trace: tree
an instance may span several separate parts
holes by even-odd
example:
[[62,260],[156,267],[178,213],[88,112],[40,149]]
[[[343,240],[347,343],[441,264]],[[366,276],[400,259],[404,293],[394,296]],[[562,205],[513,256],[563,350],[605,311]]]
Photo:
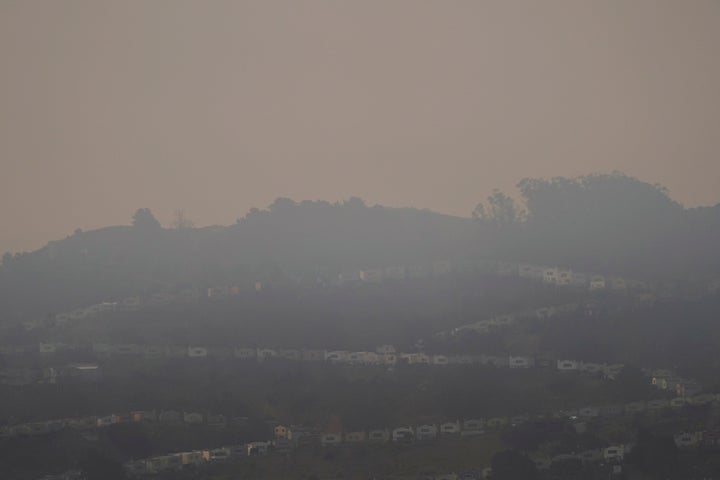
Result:
[[155,218],[150,209],[146,208],[139,208],[132,217],[133,221],[133,226],[139,229],[148,230],[158,230],[162,228],[160,222]]
[[183,209],[180,209],[175,211],[174,215],[174,219],[172,223],[172,227],[178,230],[190,229],[194,227],[194,222],[185,216],[185,213]]
[[519,222],[523,220],[524,214],[521,209],[517,206],[513,198],[496,189],[491,195],[487,197],[485,204],[481,202],[475,208],[472,215],[477,220],[490,222],[498,224],[510,224]]
[[491,466],[494,478],[498,480],[533,480],[537,478],[538,473],[534,462],[524,455],[514,450],[508,450],[494,454],[491,461]]

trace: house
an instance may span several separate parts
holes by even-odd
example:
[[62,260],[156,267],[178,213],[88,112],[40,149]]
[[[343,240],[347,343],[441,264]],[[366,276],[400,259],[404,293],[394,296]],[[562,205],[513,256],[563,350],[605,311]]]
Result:
[[131,412],[131,420],[135,422],[139,422],[144,421],[153,422],[157,421],[157,414],[154,410],[152,411],[139,411]]
[[666,399],[655,399],[657,400],[652,400],[647,402],[647,410],[650,411],[656,411],[664,409],[668,407],[669,407],[669,401]]
[[606,405],[600,408],[600,415],[604,417],[613,417],[622,415],[624,412],[624,407],[621,405]]
[[604,457],[604,449],[592,449],[590,450],[586,450],[581,452],[578,456],[581,461],[585,463],[593,463],[602,461]]
[[257,349],[257,357],[258,361],[265,361],[265,360],[278,357],[278,353],[276,350],[267,348],[259,348],[261,349]]
[[104,427],[112,425],[116,423],[114,415],[108,415],[106,416],[98,417],[96,422],[96,426],[99,427]]
[[216,286],[214,287],[207,288],[207,298],[226,298],[229,294],[229,286]]
[[625,290],[627,287],[625,279],[618,277],[612,277],[610,280],[610,288],[614,290]]
[[483,429],[484,427],[484,421],[480,419],[465,419],[462,424],[462,430],[461,435],[465,436],[476,435],[484,433]]
[[200,450],[193,451],[180,453],[182,465],[199,465],[205,462],[210,458],[206,455],[204,451]]
[[516,356],[510,356],[508,361],[509,363],[509,367],[514,369],[517,368],[530,368],[534,364],[534,360],[530,357]]
[[246,360],[249,359],[255,359],[257,356],[257,350],[253,348],[247,348],[235,347],[233,353],[235,358]]
[[349,432],[345,434],[345,442],[348,443],[360,443],[365,442],[366,438],[366,435],[364,431],[357,431],[353,432]]
[[[505,367],[509,367],[509,358],[504,356],[489,356],[483,355],[480,359],[480,363],[489,364],[499,368]],[[471,362],[469,363],[474,363],[474,357],[471,357]]]
[[392,267],[388,267],[384,269],[383,274],[383,279],[400,280],[404,280],[406,277],[406,272],[405,267],[401,266],[394,266]]
[[437,425],[431,424],[424,424],[416,427],[416,438],[419,440],[428,440],[436,438],[438,431]]
[[339,433],[325,433],[321,435],[321,445],[325,447],[328,446],[332,446],[340,444],[342,441],[342,435]]
[[278,355],[279,357],[284,359],[293,361],[297,361],[301,360],[302,356],[301,351],[294,349],[282,349],[284,350],[279,350]]
[[571,285],[575,287],[586,287],[588,279],[586,274],[577,272],[573,272],[572,275],[571,281]]
[[419,364],[429,364],[430,360],[429,356],[423,353],[403,353],[399,355],[403,359],[410,365]]
[[198,358],[207,357],[207,349],[204,347],[196,347],[190,346],[187,350],[187,356],[191,358]]
[[134,344],[125,344],[121,345],[116,345],[113,349],[113,353],[117,355],[141,355],[144,353],[144,349],[142,346]]
[[573,360],[557,360],[557,370],[562,372],[577,371],[580,369],[580,362]]
[[610,364],[605,367],[605,369],[604,374],[606,378],[611,379],[615,379],[620,373],[623,370],[624,366],[623,364]]
[[633,402],[625,404],[624,408],[625,414],[634,414],[643,412],[646,408],[645,402],[639,401],[637,402]]
[[559,272],[557,268],[545,268],[543,271],[543,275],[542,279],[543,283],[550,284],[557,284]]
[[673,408],[680,408],[684,407],[687,403],[686,399],[683,397],[677,397],[670,400],[670,407]]
[[450,274],[452,271],[452,267],[450,261],[436,261],[432,263],[432,274],[435,276],[441,276]]
[[685,432],[678,434],[674,435],[674,442],[678,448],[690,448],[699,446],[701,444],[703,435],[702,432]]
[[458,480],[458,476],[456,474],[452,473],[447,473],[445,474],[435,475],[433,480]]
[[624,456],[625,450],[624,445],[619,445],[615,446],[606,447],[603,452],[603,456],[605,460],[622,460]]
[[457,435],[460,431],[460,421],[455,421],[453,422],[446,422],[440,425],[440,435]]
[[716,398],[716,394],[706,393],[697,395],[696,395],[688,399],[688,403],[692,405],[707,405],[715,402]]
[[248,456],[266,455],[271,444],[270,442],[264,441],[255,441],[247,443],[247,452]]
[[510,325],[514,323],[515,319],[514,315],[510,314],[503,315],[498,315],[489,320],[491,326],[506,326]]
[[580,371],[586,373],[590,374],[594,374],[603,373],[606,368],[606,364],[594,363],[588,363],[582,362],[580,365]]
[[206,417],[208,426],[217,427],[223,427],[227,425],[227,420],[225,416],[221,414],[212,414],[208,413]]
[[160,422],[167,423],[181,423],[183,419],[182,413],[176,411],[170,410],[165,410],[160,412],[159,418]]
[[273,440],[273,445],[275,453],[280,453],[285,454],[291,452],[293,447],[293,443],[289,439],[280,437]]
[[[347,356],[347,362],[354,365],[360,365],[373,362],[368,361],[370,352],[350,352]],[[373,355],[377,355],[373,351]]]
[[510,423],[513,427],[524,424],[524,423],[528,422],[530,418],[528,414],[520,414],[522,415],[515,416],[510,419]]
[[589,418],[598,417],[600,413],[599,409],[596,407],[584,407],[584,408],[579,409],[578,416],[583,417]]
[[521,278],[533,279],[537,279],[538,277],[536,273],[536,268],[534,265],[528,264],[523,263],[518,265],[518,276]]
[[543,458],[539,458],[533,459],[533,463],[534,463],[537,470],[549,470],[552,464],[552,462],[550,458],[546,457],[541,457]]
[[219,447],[221,448],[216,448],[209,451],[209,456],[210,460],[216,462],[228,460],[231,456],[231,450],[226,447]]
[[513,276],[518,274],[518,265],[508,262],[499,262],[496,267],[496,271],[497,275],[504,276]]
[[380,363],[389,366],[395,365],[397,362],[397,355],[392,353],[388,353],[386,354],[382,354],[379,359]]
[[144,356],[147,358],[160,358],[166,356],[166,351],[165,347],[161,346],[144,346]]
[[562,454],[555,455],[551,460],[553,464],[565,462],[578,459],[578,455],[569,453],[560,453]]
[[166,354],[168,358],[185,358],[188,354],[187,348],[177,345],[171,345],[166,347]]
[[552,317],[556,314],[556,311],[554,307],[541,307],[535,310],[535,314],[536,318],[541,320],[544,319],[548,319]]
[[212,346],[207,348],[207,355],[214,358],[230,358],[234,356],[234,349],[230,347],[220,346]]
[[443,355],[433,355],[431,361],[433,365],[447,365],[449,362],[447,356]]
[[557,272],[556,284],[562,286],[567,286],[572,284],[573,274],[571,270],[565,269],[558,269]]
[[332,363],[342,363],[347,362],[350,354],[350,352],[346,351],[331,351],[326,353],[325,361]]
[[288,438],[288,429],[286,426],[282,425],[277,425],[273,428],[273,432],[276,438]]
[[99,381],[102,377],[102,370],[98,364],[83,364],[79,363],[77,364],[72,364],[67,366],[62,369],[62,377],[64,381],[83,383],[90,383]]
[[201,413],[191,412],[185,412],[183,415],[183,419],[184,423],[189,424],[199,424],[203,423],[204,419],[203,415]]
[[392,345],[383,345],[376,347],[376,353],[381,354],[395,354],[396,350],[394,346]]
[[392,442],[410,442],[414,437],[414,431],[412,427],[398,427],[392,431]]
[[370,270],[363,270],[359,272],[360,280],[365,283],[380,283],[383,281],[384,273],[382,269],[372,269]]
[[590,290],[600,290],[605,289],[606,285],[605,278],[601,275],[592,275],[590,281]]
[[367,434],[368,441],[373,442],[385,442],[389,441],[390,437],[390,433],[387,429],[383,430],[379,429],[377,430],[372,430]]
[[326,352],[323,350],[302,350],[301,355],[302,361],[311,362],[320,362],[325,361],[326,356]]
[[51,354],[56,353],[56,352],[58,348],[58,344],[54,343],[46,343],[40,342],[39,347],[39,352],[41,355],[44,354]]
[[491,418],[487,420],[486,425],[488,428],[497,429],[502,427],[506,425],[507,424],[507,420],[506,418],[498,417],[494,417],[496,418]]

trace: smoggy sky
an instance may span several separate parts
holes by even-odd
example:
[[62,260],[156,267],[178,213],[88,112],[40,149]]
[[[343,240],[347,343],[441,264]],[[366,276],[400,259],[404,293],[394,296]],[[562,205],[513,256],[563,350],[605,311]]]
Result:
[[614,169],[669,188],[672,196],[688,206],[720,203],[720,3],[716,0],[579,0],[475,1],[365,0],[208,1],[0,0],[0,252],[28,250],[81,229],[128,223],[137,207],[149,207],[166,226],[180,207],[198,225],[232,223],[252,206],[265,207],[276,197],[340,200],[356,195],[373,204],[420,207],[466,216],[494,187],[510,191],[522,177],[570,176]]

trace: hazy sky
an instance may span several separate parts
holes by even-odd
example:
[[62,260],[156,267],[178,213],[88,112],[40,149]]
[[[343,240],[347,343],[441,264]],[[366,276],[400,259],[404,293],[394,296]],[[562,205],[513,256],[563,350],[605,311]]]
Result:
[[669,187],[672,196],[688,206],[720,203],[720,0],[542,0],[513,1],[331,0],[244,1],[118,0],[0,0],[0,252],[31,249],[81,229],[128,223],[136,207],[150,207],[165,225],[180,207],[198,224],[230,224],[253,206],[266,207],[276,196],[337,201],[357,194],[371,204],[420,207],[468,216],[477,202],[498,187],[509,191],[521,177],[569,175],[616,170]]

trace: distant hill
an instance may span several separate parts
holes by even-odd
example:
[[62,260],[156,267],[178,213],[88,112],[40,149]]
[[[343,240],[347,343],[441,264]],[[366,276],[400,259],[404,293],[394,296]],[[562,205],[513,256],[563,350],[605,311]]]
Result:
[[473,247],[476,226],[471,219],[408,208],[368,207],[357,197],[341,204],[318,201],[296,202],[280,197],[266,210],[253,209],[234,225],[199,228],[164,229],[143,210],[144,216],[132,226],[114,226],[76,234],[63,240],[55,241],[34,252],[4,257],[0,275],[0,307],[4,316],[43,315],[103,301],[109,301],[163,289],[189,286],[204,287],[219,284],[236,284],[312,276],[335,278],[339,272],[392,265],[424,264],[441,259],[447,259]]
[[521,203],[498,191],[475,209],[475,220],[409,208],[370,207],[357,197],[342,203],[278,199],[265,210],[253,209],[233,226],[163,229],[147,208],[136,211],[132,226],[117,226],[81,232],[33,252],[16,255],[5,254],[0,269],[0,320],[51,314],[95,303],[164,290],[221,285],[250,285],[255,282],[330,280],[345,272],[398,265],[425,265],[438,260],[464,262],[469,258],[521,262],[568,267],[579,271],[616,274],[643,280],[707,279],[720,276],[720,206],[687,209],[671,199],[664,189],[618,173],[571,178],[527,179],[517,184],[523,198]]

